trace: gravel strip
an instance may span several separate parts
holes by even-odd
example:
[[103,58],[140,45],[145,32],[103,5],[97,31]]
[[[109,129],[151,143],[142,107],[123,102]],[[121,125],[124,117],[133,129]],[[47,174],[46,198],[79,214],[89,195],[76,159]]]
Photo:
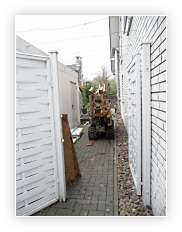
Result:
[[117,175],[118,197],[118,215],[121,216],[153,216],[153,214],[152,210],[150,206],[145,207],[142,201],[142,197],[137,195],[135,190],[135,186],[132,177],[129,166],[128,157],[128,137],[121,115],[117,113],[115,121],[115,125],[116,151],[116,155]]

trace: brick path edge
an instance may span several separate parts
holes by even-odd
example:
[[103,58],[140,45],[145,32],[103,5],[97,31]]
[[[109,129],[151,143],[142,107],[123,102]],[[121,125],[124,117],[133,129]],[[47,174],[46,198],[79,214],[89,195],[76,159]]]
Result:
[[[113,159],[114,165],[113,163],[114,171],[114,216],[118,216],[118,194],[117,179],[117,161],[116,146],[116,138],[114,138],[114,161]],[[114,123],[114,128],[115,126],[115,121]]]

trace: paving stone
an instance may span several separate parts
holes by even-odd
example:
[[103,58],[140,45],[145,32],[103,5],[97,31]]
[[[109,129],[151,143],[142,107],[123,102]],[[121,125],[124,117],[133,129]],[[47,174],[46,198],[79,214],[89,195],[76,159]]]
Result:
[[92,199],[92,195],[85,195],[84,199],[87,200],[91,200]]
[[98,210],[105,210],[105,201],[100,202],[102,201],[98,202]]
[[98,204],[99,200],[91,200],[90,203],[91,205]]
[[72,216],[79,216],[80,214],[81,209],[82,205],[77,203],[76,203],[72,211]]
[[67,198],[67,199],[71,197],[72,194],[70,193],[72,192],[66,194]]
[[[42,211],[46,213],[48,212],[51,207],[52,206],[47,206],[49,207],[44,208]],[[52,205],[55,206],[55,205],[56,204]]]
[[72,209],[57,209],[56,214],[59,214],[63,216],[70,216],[72,213]]
[[113,188],[108,186],[107,189],[107,191],[113,191]]
[[48,212],[47,211],[47,216],[54,216],[56,214],[57,210],[60,210],[56,208],[51,207],[53,208],[50,208]]
[[101,184],[108,184],[107,180],[101,180]]
[[93,191],[99,192],[98,191],[100,190],[100,186],[94,186]]
[[47,216],[47,212],[42,211],[44,212],[40,213],[40,216]]
[[107,196],[113,196],[114,192],[113,188],[107,188]]
[[42,216],[40,214],[40,210],[39,212],[34,213],[32,216]]
[[93,186],[95,185],[95,180],[89,180],[89,183],[94,185]]
[[99,201],[102,200],[100,201],[105,201],[106,200],[106,196],[102,196],[104,195],[100,196],[99,197]]
[[67,201],[66,203],[64,202],[57,202],[59,203],[55,203],[54,206],[56,208],[66,208],[67,204]]
[[105,212],[105,216],[113,216],[113,212],[106,208]]
[[98,191],[101,193],[100,196],[106,196],[106,194],[107,196],[106,191]]
[[102,192],[106,192],[106,188],[107,190],[106,186],[103,185],[99,187],[99,191]]
[[107,196],[106,198],[106,202],[114,201],[113,200],[113,196]]
[[90,187],[88,187],[87,191],[93,191],[97,188],[94,186]]
[[87,204],[87,205],[91,203],[91,200],[85,199],[81,199],[83,200],[77,200],[77,203],[82,204]]
[[78,199],[83,199],[84,197],[84,195],[74,194],[73,195],[72,193],[71,198]]
[[88,192],[87,191],[83,191],[82,189],[82,191],[80,190],[78,194],[84,195]]
[[97,204],[91,204],[87,205],[83,205],[82,208],[83,209],[92,210],[96,210],[97,208]]
[[106,210],[109,209],[109,211],[113,211],[113,204],[110,204],[106,203]]
[[74,194],[74,195],[78,195],[79,193],[79,191],[75,190],[74,189],[71,193],[71,195]]
[[83,182],[82,187],[90,187],[94,186],[94,183],[86,183],[88,182],[84,183]]
[[75,209],[81,209],[82,205],[81,203],[77,202],[76,201],[74,208]]
[[81,210],[80,212],[80,216],[88,216],[88,214],[89,210]]
[[72,191],[73,191],[75,187],[73,186],[67,185],[66,188],[67,192]]
[[97,182],[95,182],[94,186],[97,187],[99,187],[101,183],[101,181]]
[[[82,180],[82,184],[85,183],[89,183],[90,178],[83,178]],[[82,185],[82,187],[83,187],[83,186]]]
[[102,192],[98,191],[93,191],[93,195],[98,196],[100,196],[104,195]]
[[91,190],[92,191],[87,190],[87,193],[86,191],[85,196],[92,196],[93,195],[93,191]]
[[71,199],[71,198],[66,202],[73,202],[77,203],[77,199],[73,199],[75,198]]
[[94,196],[93,194],[92,199],[92,200],[96,200],[95,201],[99,200],[100,196]]
[[113,188],[114,185],[113,180],[112,182],[108,182],[108,185],[106,186],[111,187]]
[[76,185],[74,188],[74,191],[80,191],[81,187],[81,184],[78,184],[80,185]]
[[105,212],[100,210],[101,211],[96,210],[98,211],[93,210],[89,210],[89,212],[88,216],[104,216],[105,214]]
[[74,206],[76,202],[76,200],[74,201],[69,201],[67,204],[66,208],[69,209],[73,209]]
[[47,216],[47,212],[45,211],[43,210],[45,209],[41,210],[35,214],[33,215],[36,216]]
[[80,191],[87,191],[88,187],[85,186],[84,188],[83,185],[80,189]]
[[103,180],[107,180],[107,178],[108,174],[104,174],[106,175],[102,175],[101,177]]

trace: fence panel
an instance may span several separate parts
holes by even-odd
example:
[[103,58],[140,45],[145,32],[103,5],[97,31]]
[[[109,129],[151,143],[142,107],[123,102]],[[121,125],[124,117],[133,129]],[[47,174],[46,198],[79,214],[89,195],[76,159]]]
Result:
[[50,61],[49,57],[45,57],[19,53],[16,53],[16,90],[17,88],[16,97],[16,145],[17,149],[16,154],[16,216],[26,215],[30,215],[47,206],[57,201],[58,199],[58,188],[57,173],[56,158],[55,137],[53,111],[52,91],[50,69]]
[[134,181],[136,189],[138,195],[141,195],[141,89],[140,68],[140,56],[138,53],[128,68],[128,88],[129,86],[128,95],[129,100],[128,103],[128,111],[129,115],[128,128],[128,134],[129,140],[128,138],[129,146],[129,162],[130,168]]

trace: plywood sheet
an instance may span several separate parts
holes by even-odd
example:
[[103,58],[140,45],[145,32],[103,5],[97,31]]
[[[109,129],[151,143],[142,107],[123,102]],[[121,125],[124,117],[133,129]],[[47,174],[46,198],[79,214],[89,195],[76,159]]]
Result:
[[93,146],[95,141],[96,140],[89,140],[88,139],[87,146]]

